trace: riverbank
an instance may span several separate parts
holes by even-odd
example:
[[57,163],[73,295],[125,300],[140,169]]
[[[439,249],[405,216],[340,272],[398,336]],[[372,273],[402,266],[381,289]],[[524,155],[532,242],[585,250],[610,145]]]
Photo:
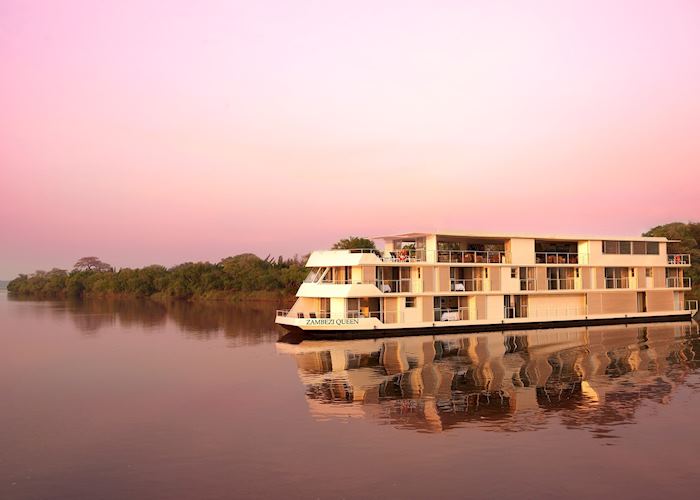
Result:
[[307,272],[301,259],[262,259],[249,253],[224,259],[214,264],[208,262],[186,263],[169,268],[157,265],[134,269],[124,268],[117,270],[95,258],[83,258],[72,272],[56,268],[50,271],[38,271],[31,275],[22,275],[8,283],[8,291],[14,297],[42,299],[93,298],[151,298],[155,300],[219,301],[278,301],[293,297]]

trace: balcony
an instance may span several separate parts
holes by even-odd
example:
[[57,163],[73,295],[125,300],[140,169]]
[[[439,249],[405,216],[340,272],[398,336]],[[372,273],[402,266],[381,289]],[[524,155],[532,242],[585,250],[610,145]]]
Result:
[[476,278],[472,279],[450,279],[450,290],[454,292],[462,292],[479,291],[483,291],[483,280],[480,278]]
[[518,307],[510,306],[504,306],[504,318],[508,319],[521,318],[527,318],[528,314],[527,315],[528,306],[524,304]]
[[348,310],[344,319],[365,319],[374,318],[378,319],[381,323],[394,323],[398,322],[399,317],[399,313],[395,311],[370,311]]
[[669,288],[691,288],[691,278],[687,277],[666,277],[666,286]]
[[537,264],[579,264],[579,253],[554,252],[535,252],[535,259]]
[[469,320],[469,307],[459,307],[455,308],[434,308],[434,321],[438,322],[451,321],[460,321]]
[[667,254],[667,261],[669,265],[690,265],[690,254]]
[[276,311],[276,317],[286,317],[303,319],[307,318],[311,319],[324,318],[330,318],[330,311],[308,312],[298,312],[294,315],[292,315],[289,309],[280,309]]
[[575,278],[549,278],[548,281],[548,290],[571,290],[575,289]]
[[536,280],[533,278],[524,278],[519,280],[520,282],[520,290],[523,291],[532,291],[536,290]]
[[380,280],[376,280],[376,285],[378,289],[384,293],[411,293],[411,279],[387,280]]
[[621,277],[617,278],[612,277],[608,278],[605,278],[605,284],[607,289],[624,289],[629,288],[629,279],[626,277]]
[[437,250],[437,262],[466,263],[506,263],[508,259],[505,251],[483,251],[461,250]]

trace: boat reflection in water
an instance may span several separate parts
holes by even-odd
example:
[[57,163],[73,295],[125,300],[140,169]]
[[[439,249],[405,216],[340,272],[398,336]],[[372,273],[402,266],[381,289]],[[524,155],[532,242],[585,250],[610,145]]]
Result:
[[278,350],[296,357],[299,376],[305,387],[311,414],[317,419],[366,417],[399,428],[428,432],[439,432],[462,426],[475,425],[485,429],[510,432],[546,427],[554,418],[567,427],[588,429],[597,437],[613,437],[614,425],[634,422],[635,414],[644,401],[664,404],[699,366],[700,341],[696,322],[645,325],[569,328],[512,332],[339,341],[305,341],[295,345],[278,342]]

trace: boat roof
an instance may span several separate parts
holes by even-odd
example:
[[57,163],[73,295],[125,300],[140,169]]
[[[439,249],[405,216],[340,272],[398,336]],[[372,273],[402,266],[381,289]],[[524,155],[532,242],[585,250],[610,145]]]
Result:
[[670,240],[665,237],[628,236],[608,235],[603,236],[597,235],[547,234],[521,233],[500,233],[478,232],[470,232],[446,230],[437,230],[439,231],[421,232],[413,232],[388,235],[384,235],[372,237],[372,239],[381,240],[409,239],[434,235],[446,237],[458,237],[463,238],[468,237],[478,239],[503,239],[518,238],[561,241],[595,241],[602,240],[625,241],[645,241],[668,242],[678,242],[681,240]]

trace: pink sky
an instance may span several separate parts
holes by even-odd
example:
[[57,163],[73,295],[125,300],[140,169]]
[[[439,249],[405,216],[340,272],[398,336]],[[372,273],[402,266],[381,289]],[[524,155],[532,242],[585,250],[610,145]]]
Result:
[[118,267],[218,259],[246,251],[290,255],[328,246],[340,237],[441,228],[494,231],[635,234],[661,222],[699,220],[698,176],[700,155],[700,3],[694,1],[476,2],[187,1],[2,1],[0,13],[0,278],[51,267],[70,267],[79,256],[97,255]]

